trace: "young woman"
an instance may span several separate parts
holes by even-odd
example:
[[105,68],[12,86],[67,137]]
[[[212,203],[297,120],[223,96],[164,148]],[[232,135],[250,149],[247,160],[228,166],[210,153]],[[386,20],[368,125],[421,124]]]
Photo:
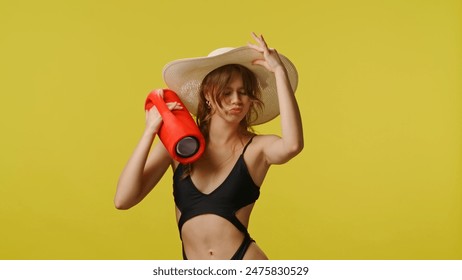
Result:
[[[127,209],[137,204],[152,190],[170,166],[174,173],[173,179],[176,216],[183,245],[183,259],[267,259],[266,255],[252,239],[247,230],[252,209],[259,196],[260,188],[271,165],[286,163],[303,149],[303,135],[300,113],[294,94],[298,79],[296,69],[287,58],[268,47],[263,37],[252,34],[256,43],[241,48],[216,50],[206,57],[178,60],[167,64],[164,70],[164,79],[168,87],[176,92],[190,112],[197,116],[197,123],[206,140],[206,147],[203,155],[192,164],[184,165],[172,159],[161,142],[151,149],[154,138],[162,123],[162,118],[155,107],[146,112],[146,128],[140,141],[120,176],[115,197],[115,206],[119,209]],[[250,126],[270,121],[280,113],[282,136],[254,134]],[[176,102],[167,104],[170,110],[182,109]]]

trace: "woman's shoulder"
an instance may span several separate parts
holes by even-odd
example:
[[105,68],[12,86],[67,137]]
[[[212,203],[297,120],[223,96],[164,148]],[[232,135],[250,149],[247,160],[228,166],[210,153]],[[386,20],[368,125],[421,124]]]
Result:
[[249,140],[249,143],[253,146],[252,149],[253,150],[257,152],[261,152],[267,147],[279,139],[280,139],[280,137],[276,135],[270,134],[254,134],[251,138],[251,144]]
[[276,135],[272,134],[254,134],[252,137],[252,142],[255,142],[255,144],[262,145],[270,144],[271,143],[280,139],[280,137]]

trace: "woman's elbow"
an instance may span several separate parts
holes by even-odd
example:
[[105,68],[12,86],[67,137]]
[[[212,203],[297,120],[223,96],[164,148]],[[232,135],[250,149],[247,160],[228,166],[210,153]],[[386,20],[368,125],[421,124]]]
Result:
[[288,148],[288,153],[291,157],[291,158],[296,156],[297,155],[303,150],[304,146],[303,140],[292,145]]
[[122,203],[118,201],[114,200],[114,205],[116,209],[121,210],[126,210],[130,208],[128,207]]
[[280,158],[279,158],[272,163],[283,164],[289,161],[300,153],[303,149],[303,143],[300,143],[291,145],[285,147],[285,151]]
[[130,209],[133,205],[127,201],[117,197],[117,195],[114,199],[114,205],[116,209],[121,210],[126,210]]

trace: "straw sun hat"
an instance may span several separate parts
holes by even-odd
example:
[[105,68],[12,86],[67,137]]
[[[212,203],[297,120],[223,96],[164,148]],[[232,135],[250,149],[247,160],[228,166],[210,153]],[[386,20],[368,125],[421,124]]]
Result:
[[[279,107],[274,74],[270,72],[262,66],[252,64],[253,60],[263,59],[263,54],[249,47],[241,47],[237,48],[221,48],[213,51],[206,57],[191,58],[176,60],[167,64],[163,70],[163,78],[168,88],[176,92],[184,104],[191,113],[196,116],[199,98],[199,89],[202,81],[208,73],[219,67],[229,64],[239,64],[248,68],[256,75],[261,92],[261,99],[264,104],[263,111],[258,113],[258,119],[250,118],[254,120],[250,125],[258,125],[269,121],[279,115]],[[280,54],[279,55],[287,71],[290,83],[294,93],[298,83],[298,76],[296,68],[288,58]]]

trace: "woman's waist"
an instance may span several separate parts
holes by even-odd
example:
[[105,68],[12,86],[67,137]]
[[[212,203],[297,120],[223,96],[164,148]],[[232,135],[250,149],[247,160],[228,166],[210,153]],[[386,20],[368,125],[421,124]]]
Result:
[[181,230],[181,234],[183,242],[186,245],[191,244],[195,246],[207,247],[211,248],[220,246],[224,243],[234,242],[238,243],[242,241],[243,237],[246,233],[239,230],[238,228],[225,218],[212,214],[206,214],[194,217],[185,222]]
[[[182,240],[184,249],[187,254],[188,258],[197,259],[229,259],[234,254],[236,250],[241,244],[244,238],[247,233],[242,232],[228,222],[216,221],[193,221],[190,223],[186,223],[182,230]],[[203,220],[211,220],[206,218]]]

